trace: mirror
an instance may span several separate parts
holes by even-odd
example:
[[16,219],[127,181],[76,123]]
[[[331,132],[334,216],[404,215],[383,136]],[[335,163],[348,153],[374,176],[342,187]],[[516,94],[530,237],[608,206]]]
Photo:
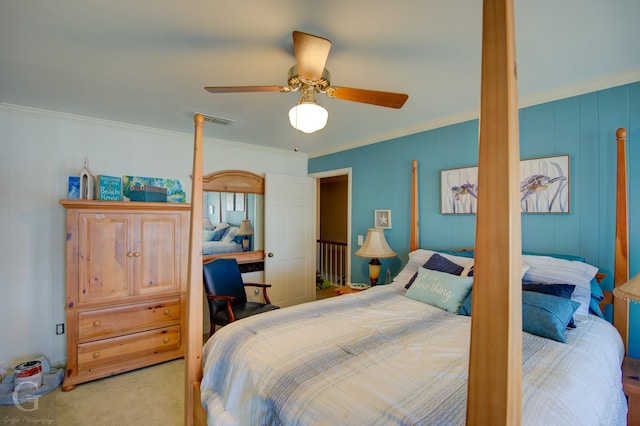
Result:
[[203,263],[218,257],[235,257],[239,263],[244,264],[264,261],[263,233],[264,203],[264,177],[250,172],[235,170],[225,170],[203,176]]

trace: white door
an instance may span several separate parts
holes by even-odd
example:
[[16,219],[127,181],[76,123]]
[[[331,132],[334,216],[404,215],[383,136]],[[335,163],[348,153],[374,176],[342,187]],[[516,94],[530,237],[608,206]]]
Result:
[[293,176],[266,173],[265,180],[265,282],[273,286],[268,291],[272,304],[284,307],[315,300],[315,260],[316,242],[315,238],[316,192],[315,179],[305,176]]

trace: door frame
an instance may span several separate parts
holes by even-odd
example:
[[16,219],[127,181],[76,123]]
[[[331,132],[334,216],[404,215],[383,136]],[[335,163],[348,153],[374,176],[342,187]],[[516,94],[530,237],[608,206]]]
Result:
[[352,167],[344,168],[324,171],[309,174],[310,177],[316,178],[316,241],[320,235],[320,183],[321,178],[334,177],[347,175],[347,188],[348,192],[347,199],[347,250],[348,256],[346,256],[346,282],[347,284],[351,283],[351,250],[352,198]]

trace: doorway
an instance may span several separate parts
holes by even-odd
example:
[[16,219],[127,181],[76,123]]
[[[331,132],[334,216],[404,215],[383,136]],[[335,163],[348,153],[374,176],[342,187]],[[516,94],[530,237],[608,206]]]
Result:
[[351,258],[350,254],[351,216],[351,168],[312,174],[311,176],[316,178],[317,185],[316,264],[316,299],[328,297],[335,295],[334,289],[347,285],[350,281],[350,268]]

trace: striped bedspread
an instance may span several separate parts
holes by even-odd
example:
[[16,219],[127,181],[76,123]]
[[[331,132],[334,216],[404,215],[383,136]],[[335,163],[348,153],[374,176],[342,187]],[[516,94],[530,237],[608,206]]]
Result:
[[[365,291],[278,310],[237,321],[218,331],[204,346],[204,376],[201,384],[203,406],[207,409],[209,425],[461,425],[465,423],[470,318],[453,314],[404,297],[404,287],[393,284],[375,287]],[[568,344],[563,344],[523,332],[523,425],[626,425],[626,403],[621,384],[622,341],[614,328],[607,322],[592,316],[577,329],[567,331]]]

